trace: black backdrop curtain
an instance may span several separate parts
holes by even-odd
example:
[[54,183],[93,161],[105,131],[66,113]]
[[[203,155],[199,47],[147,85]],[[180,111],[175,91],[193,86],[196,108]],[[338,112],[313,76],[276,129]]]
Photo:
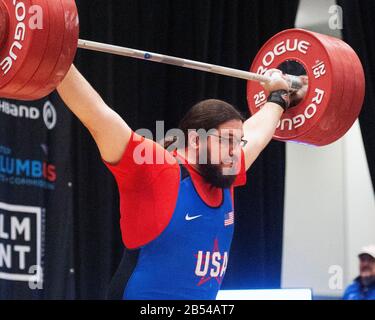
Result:
[[375,42],[374,44],[375,34],[374,20],[375,14],[375,2],[370,0],[353,1],[351,0],[339,0],[338,3],[343,9],[344,28],[343,33],[344,40],[349,43],[358,54],[365,70],[366,82],[366,94],[363,108],[359,118],[365,148],[372,181],[373,188],[375,191],[375,58],[374,54],[375,50]]
[[55,299],[74,298],[75,287],[73,230],[74,220],[72,180],[74,173],[72,169],[73,144],[70,143],[72,118],[71,114],[62,102],[58,95],[55,93],[38,101],[28,102],[0,99],[0,299],[41,299],[46,298]]
[[[209,0],[202,1],[92,0],[88,1],[77,1],[81,23],[81,38],[127,46],[247,70],[261,45],[269,38],[280,30],[293,27],[299,1],[249,1]],[[246,82],[210,74],[126,58],[80,51],[76,60],[77,66],[104,98],[128,123],[133,129],[146,128],[155,131],[155,121],[164,119],[166,130],[177,126],[184,113],[195,103],[204,98],[219,98],[234,104],[243,112],[247,113],[246,94]],[[234,240],[224,288],[256,288],[279,287],[281,274],[285,149],[283,143],[272,142],[249,172],[247,186],[238,190],[235,198],[237,219]],[[119,216],[117,190],[113,179],[100,161],[98,151],[86,130],[77,121],[74,136],[76,140],[76,184],[75,237],[77,273],[76,286],[78,298],[101,298],[122,254],[118,222]]]

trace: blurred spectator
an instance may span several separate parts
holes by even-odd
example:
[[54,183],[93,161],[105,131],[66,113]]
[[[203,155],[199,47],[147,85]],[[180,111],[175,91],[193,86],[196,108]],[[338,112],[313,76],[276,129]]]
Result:
[[375,300],[375,245],[368,245],[370,246],[363,247],[359,253],[359,263],[360,275],[356,278],[352,284],[348,286],[344,294],[343,300]]

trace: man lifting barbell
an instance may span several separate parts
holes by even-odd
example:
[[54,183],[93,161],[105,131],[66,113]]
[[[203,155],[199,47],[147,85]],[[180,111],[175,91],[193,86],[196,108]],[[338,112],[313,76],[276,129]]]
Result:
[[[78,39],[78,20],[77,9],[73,0],[39,1],[24,1],[0,0],[0,64],[2,75],[0,79],[0,97],[30,100],[43,97],[56,88],[66,104],[87,128],[94,138],[104,162],[116,178],[120,195],[121,228],[124,244],[128,248],[114,280],[113,298],[136,299],[215,299],[226,271],[234,223],[233,188],[246,183],[246,172],[273,137],[283,141],[293,140],[314,145],[326,145],[342,137],[359,115],[364,95],[364,79],[362,66],[355,52],[340,40],[304,30],[286,30],[276,35],[265,44],[256,57],[249,72],[168,56]],[[205,100],[192,107],[180,124],[181,136],[167,144],[167,150],[160,145],[133,132],[122,118],[108,106],[72,64],[77,47],[142,59],[240,78],[248,80],[247,96],[252,117],[245,121],[234,107],[220,100]],[[30,29],[24,22],[31,5],[48,6],[44,19],[46,27],[41,30]],[[281,74],[277,69],[288,60],[298,62],[305,71],[307,76],[296,77]],[[151,158],[165,161],[150,163],[142,162],[142,150],[151,150]]]
[[[191,109],[181,122],[180,127],[185,136],[186,146],[180,145],[175,152],[169,153],[155,142],[140,137],[112,110],[105,103],[73,66],[58,88],[58,92],[67,105],[90,131],[96,142],[103,160],[114,175],[118,184],[121,201],[121,227],[124,243],[137,257],[133,259],[126,255],[113,284],[125,299],[215,299],[226,270],[233,231],[234,216],[233,209],[233,187],[245,184],[247,170],[270,141],[282,114],[289,106],[288,85],[279,72],[271,70],[269,74],[280,74],[271,81],[263,86],[271,94],[260,112],[244,122],[240,113],[230,104],[217,100],[208,100],[200,102]],[[165,163],[151,164],[138,164],[136,148],[141,144],[153,151],[153,160],[158,157],[166,159]],[[211,150],[220,150],[222,156],[224,148],[232,160],[228,163],[222,158],[217,165],[210,162]],[[216,129],[218,134],[209,134],[206,140],[196,132],[200,129]],[[239,167],[237,176],[223,174],[224,168]],[[198,155],[207,148],[207,163],[200,163]],[[241,156],[233,158],[235,152]]]

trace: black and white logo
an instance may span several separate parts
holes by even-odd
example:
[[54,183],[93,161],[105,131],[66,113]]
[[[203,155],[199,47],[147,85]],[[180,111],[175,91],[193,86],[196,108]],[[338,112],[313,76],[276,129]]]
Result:
[[[0,202],[0,279],[15,281],[29,281],[42,282],[41,268],[42,230],[42,208],[36,207],[17,205],[13,205]],[[30,270],[36,270],[36,272],[30,272]]]
[[22,105],[12,103],[6,100],[0,100],[0,113],[16,118],[31,120],[36,120],[40,121],[42,117],[45,126],[51,131],[56,126],[57,120],[57,114],[56,109],[53,104],[49,100],[44,103],[42,112],[40,106]]
[[50,101],[48,101],[44,104],[43,111],[43,117],[46,127],[50,130],[51,130],[55,127],[57,120],[57,115],[56,111],[54,107]]

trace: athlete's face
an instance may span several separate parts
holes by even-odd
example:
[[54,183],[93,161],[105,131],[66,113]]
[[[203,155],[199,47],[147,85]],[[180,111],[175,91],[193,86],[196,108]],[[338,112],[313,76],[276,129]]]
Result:
[[[243,123],[239,120],[231,120],[219,126],[213,133],[209,133],[206,141],[202,142],[199,147],[199,153],[207,152],[207,163],[203,164],[199,164],[199,170],[208,182],[217,187],[224,188],[230,187],[233,183],[240,171],[241,159],[241,151],[243,144]],[[199,157],[202,159],[205,157]]]

